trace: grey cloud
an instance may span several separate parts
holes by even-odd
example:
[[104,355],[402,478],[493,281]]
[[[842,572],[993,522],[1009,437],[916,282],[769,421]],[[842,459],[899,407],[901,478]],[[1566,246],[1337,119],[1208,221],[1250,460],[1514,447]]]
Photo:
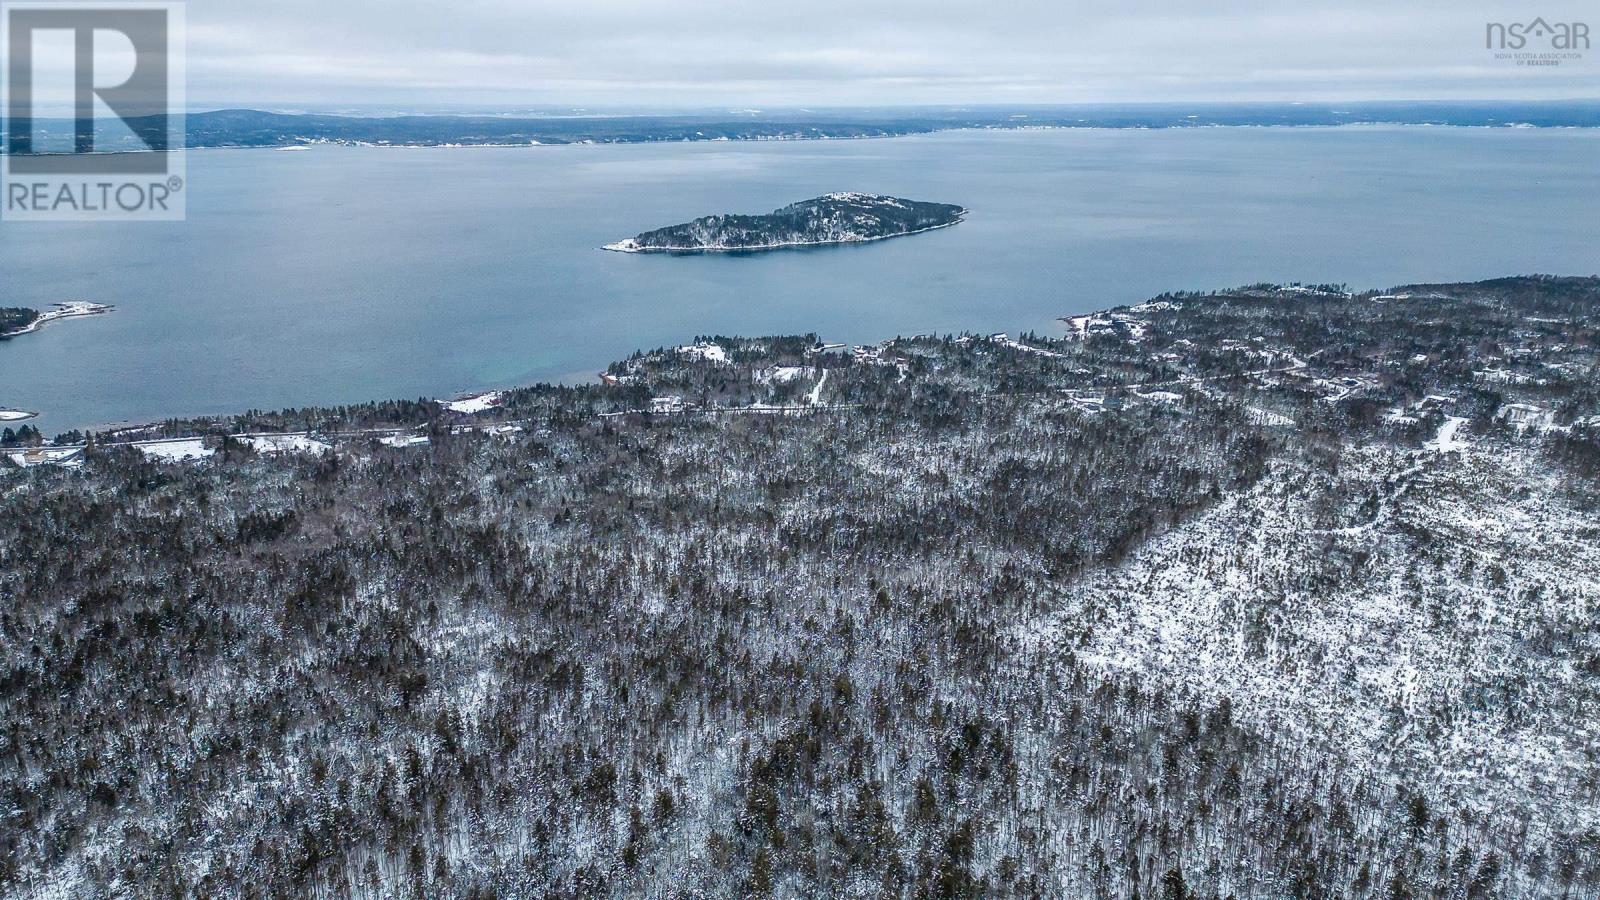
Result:
[[[1114,7],[1060,2],[838,2],[778,4],[710,0],[601,2],[468,0],[450,3],[210,0],[190,4],[190,98],[198,104],[223,102],[310,106],[347,103],[580,104],[845,104],[1267,99],[1557,98],[1595,95],[1595,56],[1536,73],[1493,60],[1482,44],[1484,23],[1508,16],[1504,5],[1483,3],[1316,2],[1291,6],[1259,2],[1132,2]],[[1538,9],[1547,18],[1582,19],[1592,6]]]

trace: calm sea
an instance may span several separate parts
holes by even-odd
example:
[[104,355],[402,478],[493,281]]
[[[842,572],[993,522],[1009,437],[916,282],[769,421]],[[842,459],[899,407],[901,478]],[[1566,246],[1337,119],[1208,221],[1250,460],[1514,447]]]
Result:
[[[411,150],[325,147],[305,152],[218,150],[190,154],[188,222],[168,224],[0,224],[0,305],[42,306],[74,298],[116,304],[112,315],[64,322],[0,345],[0,405],[36,410],[44,432],[174,416],[451,393],[544,380],[585,380],[614,358],[703,335],[817,332],[829,340],[867,342],[902,334],[964,330],[1061,333],[1055,317],[1142,299],[1168,289],[1209,289],[1261,281],[1343,282],[1359,288],[1526,273],[1592,274],[1600,270],[1600,134],[1592,131],[1373,127],[1336,129],[1200,129],[1147,131],[957,132],[888,140]],[[639,231],[714,212],[757,212],[839,189],[964,204],[972,215],[958,227],[872,245],[739,256],[618,255],[595,248]]]

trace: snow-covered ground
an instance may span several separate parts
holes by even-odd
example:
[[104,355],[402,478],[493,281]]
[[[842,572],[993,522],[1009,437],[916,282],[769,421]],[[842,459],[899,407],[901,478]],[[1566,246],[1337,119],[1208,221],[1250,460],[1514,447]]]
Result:
[[1180,404],[1183,400],[1183,395],[1169,391],[1158,390],[1145,393],[1141,393],[1136,390],[1132,392],[1136,397],[1149,401],[1170,404]]
[[1461,428],[1468,420],[1461,417],[1447,416],[1445,421],[1440,427],[1435,437],[1424,444],[1424,449],[1445,453],[1453,452],[1466,449],[1469,444],[1456,436]]
[[683,355],[701,359],[718,364],[726,364],[729,359],[725,348],[718,344],[709,342],[704,342],[677,348],[677,352]]
[[1130,311],[1142,313],[1165,311],[1177,312],[1184,308],[1183,303],[1161,300],[1163,301],[1149,301],[1129,307]]
[[1149,327],[1148,321],[1121,312],[1097,312],[1095,313],[1063,317],[1059,320],[1068,326],[1070,339],[1083,340],[1091,336],[1102,334],[1118,334],[1119,328],[1127,330],[1131,339],[1137,341],[1143,338]]
[[133,445],[148,458],[172,462],[187,461],[207,458],[215,454],[214,448],[206,447],[202,438],[182,438],[184,439],[141,441]]
[[491,391],[483,393],[448,401],[439,401],[444,408],[453,412],[468,414],[480,413],[498,407],[503,399],[503,393],[499,391]]
[[808,395],[808,404],[812,406],[817,406],[821,404],[821,395],[828,378],[829,370],[824,369],[821,376]]
[[14,449],[5,451],[4,456],[17,466],[25,468],[41,465],[57,465],[75,468],[83,465],[83,447],[39,447]]
[[284,433],[276,434],[237,435],[236,438],[248,444],[259,453],[275,454],[280,453],[303,453],[317,455],[331,450],[331,445],[313,438],[307,433]]
[[1061,320],[1068,325],[1071,332],[1071,336],[1080,340],[1088,337],[1090,325],[1099,317],[1094,314],[1065,317]]
[[777,366],[757,373],[755,379],[758,383],[787,383],[805,377],[813,371],[810,367],[798,366]]
[[401,449],[430,444],[430,438],[426,435],[402,432],[384,436],[378,440],[382,445]]
[[[1409,782],[1468,810],[1517,810],[1537,833],[1556,827],[1574,833],[1600,826],[1600,797],[1591,778],[1600,720],[1582,712],[1600,690],[1600,675],[1576,664],[1600,652],[1594,621],[1600,613],[1600,546],[1593,541],[1593,519],[1534,456],[1514,453],[1414,457],[1405,450],[1373,448],[1345,453],[1338,482],[1280,461],[1253,490],[1229,497],[1203,516],[1150,541],[1121,565],[1088,575],[1044,628],[1023,627],[1019,639],[1043,652],[1074,652],[1077,659],[1109,674],[1132,674],[1164,689],[1212,703],[1230,697],[1237,717],[1300,746],[1313,747],[1392,785]],[[1413,489],[1394,490],[1379,515],[1362,527],[1324,528],[1367,517],[1363,510],[1340,511],[1336,496],[1382,493],[1398,481]],[[1451,420],[1441,445],[1453,448],[1462,419]]]

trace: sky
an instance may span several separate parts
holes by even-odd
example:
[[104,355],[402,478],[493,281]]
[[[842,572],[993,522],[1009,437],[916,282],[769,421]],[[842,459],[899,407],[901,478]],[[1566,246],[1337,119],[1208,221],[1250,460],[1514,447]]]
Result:
[[1600,58],[1593,49],[1556,67],[1524,68],[1484,48],[1487,22],[1600,20],[1600,5],[1569,0],[1396,2],[1389,0],[1278,2],[1152,0],[1095,4],[1058,0],[492,0],[188,0],[188,97],[191,108],[244,105],[280,109],[394,108],[669,107],[745,107],[1270,100],[1450,99],[1563,99],[1600,97]]

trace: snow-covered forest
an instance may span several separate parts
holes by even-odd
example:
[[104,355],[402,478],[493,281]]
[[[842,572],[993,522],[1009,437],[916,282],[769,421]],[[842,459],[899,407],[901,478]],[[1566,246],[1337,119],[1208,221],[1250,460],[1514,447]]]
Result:
[[871,194],[838,192],[794,203],[764,215],[710,215],[679,225],[655,229],[616,243],[606,245],[606,249],[624,252],[752,251],[808,245],[867,242],[917,233],[960,223],[967,210],[952,204],[924,202]]
[[267,413],[57,439],[7,431],[0,478],[0,896],[11,897],[1378,897],[1382,899],[1600,896],[1600,296],[1599,279],[1521,278],[1352,293],[1339,286],[1270,286],[1176,295],[1064,321],[1063,335],[924,336],[844,349],[808,337],[703,338],[615,363],[599,386],[530,388],[445,404],[425,400]]

